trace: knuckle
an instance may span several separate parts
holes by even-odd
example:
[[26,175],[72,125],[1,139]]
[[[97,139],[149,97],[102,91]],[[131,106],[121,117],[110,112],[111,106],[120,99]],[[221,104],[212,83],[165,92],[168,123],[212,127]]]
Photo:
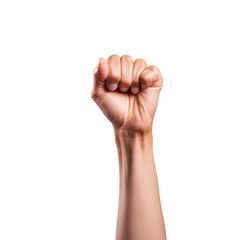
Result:
[[159,72],[158,68],[156,66],[152,65],[151,65],[148,67],[151,72]]
[[125,62],[130,63],[132,62],[132,60],[131,56],[127,55],[123,55],[121,58],[121,60]]
[[146,65],[146,61],[143,59],[139,58],[135,60],[134,64],[136,65],[140,64],[138,65]]
[[153,65],[151,65],[150,67],[149,65],[149,70],[154,73],[155,80],[162,81],[163,81],[163,78],[161,73],[157,67]]
[[108,61],[115,59],[119,59],[120,57],[116,54],[112,54],[108,59]]

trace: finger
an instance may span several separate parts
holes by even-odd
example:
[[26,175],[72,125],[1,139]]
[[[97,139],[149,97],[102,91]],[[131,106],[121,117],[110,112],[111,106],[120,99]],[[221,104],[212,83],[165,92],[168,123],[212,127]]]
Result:
[[121,61],[119,56],[117,55],[112,55],[108,58],[109,74],[108,72],[107,82],[107,86],[108,90],[113,91],[115,91],[117,89],[119,81],[120,81],[121,77]]
[[127,55],[123,55],[121,58],[121,80],[119,84],[119,90],[122,92],[127,92],[132,83],[132,76],[133,66],[133,62],[131,57]]
[[162,88],[163,83],[163,79],[161,73],[157,67],[152,65],[150,65],[142,71],[139,77],[139,82],[140,80],[141,87],[143,90],[149,87],[157,87]]
[[98,65],[94,70],[94,75],[93,86],[91,94],[92,98],[94,99],[99,95],[105,91],[105,83],[108,75],[109,69],[107,61],[103,58],[100,58],[99,61]]
[[133,65],[133,76],[132,80],[131,91],[133,94],[137,94],[139,91],[140,87],[139,80],[139,76],[142,71],[147,67],[147,65],[145,61],[146,60],[141,59],[137,59],[137,61],[136,59]]

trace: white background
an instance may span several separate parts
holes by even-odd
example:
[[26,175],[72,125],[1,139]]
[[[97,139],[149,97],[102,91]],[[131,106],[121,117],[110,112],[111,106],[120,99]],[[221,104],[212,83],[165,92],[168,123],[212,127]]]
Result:
[[240,240],[240,196],[239,192],[240,176],[239,172],[240,152],[240,116],[239,112],[240,96],[240,44],[239,25],[240,19],[238,1],[217,1],[209,0],[197,1],[177,0],[153,1],[19,1],[1,0],[0,5],[0,239],[49,240],[69,239],[73,240],[114,239],[118,204],[118,162],[112,127],[91,99],[92,73],[100,57],[108,58],[111,54],[129,54],[134,58],[144,58],[150,64],[158,66],[164,76],[164,85],[154,123],[154,151],[159,180],[160,192],[168,239],[197,240],[229,239]]

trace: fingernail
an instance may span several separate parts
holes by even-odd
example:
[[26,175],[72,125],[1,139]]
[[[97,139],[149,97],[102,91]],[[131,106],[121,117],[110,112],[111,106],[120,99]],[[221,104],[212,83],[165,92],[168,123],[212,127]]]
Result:
[[98,67],[95,67],[93,72],[95,75],[96,71],[97,73]]
[[139,91],[139,87],[132,87],[131,90],[133,94],[137,94]]
[[147,87],[148,86],[144,83],[142,83],[141,86],[142,89],[146,89]]
[[118,89],[122,92],[127,92],[129,88],[127,87],[121,87]]
[[94,74],[97,73],[99,63],[102,61],[102,58],[100,57],[96,67],[95,67],[93,72]]
[[116,84],[118,83],[109,83],[108,85],[108,89],[111,91],[115,91],[116,90],[118,85]]

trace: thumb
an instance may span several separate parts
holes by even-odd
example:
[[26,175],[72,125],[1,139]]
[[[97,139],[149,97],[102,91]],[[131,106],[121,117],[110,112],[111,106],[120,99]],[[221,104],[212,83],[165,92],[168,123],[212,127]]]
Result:
[[93,86],[91,94],[92,99],[95,101],[102,95],[104,94],[106,90],[105,86],[108,74],[109,69],[108,64],[108,63],[104,58],[100,58],[99,61],[98,65],[94,70],[93,82]]
[[98,65],[94,70],[94,81],[98,84],[102,85],[106,83],[105,82],[107,78],[109,69],[108,67],[108,63],[104,58],[100,58],[99,61]]

